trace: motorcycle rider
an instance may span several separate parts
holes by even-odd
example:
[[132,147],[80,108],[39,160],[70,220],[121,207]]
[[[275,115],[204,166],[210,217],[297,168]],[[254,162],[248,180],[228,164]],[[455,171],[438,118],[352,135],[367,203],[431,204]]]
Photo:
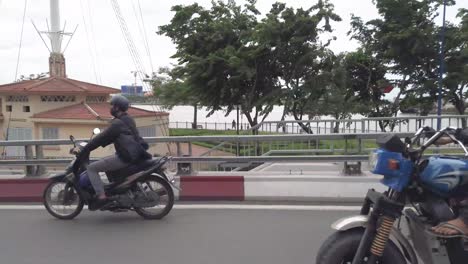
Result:
[[96,195],[95,207],[100,208],[107,204],[108,199],[104,190],[104,185],[99,175],[99,172],[113,171],[128,167],[132,160],[123,151],[127,146],[118,139],[121,134],[131,134],[135,137],[136,141],[132,141],[142,146],[141,151],[137,160],[151,159],[151,155],[145,151],[149,146],[139,135],[134,119],[127,113],[129,106],[129,100],[122,95],[112,96],[110,103],[110,112],[113,117],[109,127],[89,141],[85,147],[75,147],[72,153],[79,154],[79,157],[86,155],[100,146],[103,147],[113,143],[116,151],[115,155],[108,156],[89,164],[87,168],[87,172],[91,183],[95,191]]
[[[445,222],[441,223],[436,226],[431,228],[432,233],[437,236],[444,237],[464,237],[468,238],[468,190],[462,190],[461,198],[457,201],[459,208],[459,214],[458,218]],[[463,129],[456,129],[455,137],[465,145],[468,145],[468,128]],[[453,143],[450,137],[443,137],[436,141],[435,145],[443,145]]]

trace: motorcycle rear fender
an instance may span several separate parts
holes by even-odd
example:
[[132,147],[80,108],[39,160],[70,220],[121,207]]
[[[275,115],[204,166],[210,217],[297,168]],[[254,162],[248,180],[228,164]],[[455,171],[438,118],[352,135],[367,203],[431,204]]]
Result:
[[157,173],[153,173],[150,175],[158,177],[165,180],[167,182],[175,189],[177,189],[179,191],[183,190],[175,184],[175,179],[170,179],[163,173],[162,175]]
[[[366,228],[368,221],[368,216],[364,215],[357,215],[355,216],[350,216],[342,218],[334,222],[331,226],[333,230],[340,231],[344,231],[356,228]],[[400,231],[399,229],[393,228],[391,233],[390,238],[393,242],[401,247],[411,264],[418,264],[418,260],[416,254],[414,250],[408,241]]]
[[50,178],[51,181],[61,181],[66,177],[66,173],[60,173]]
[[73,182],[74,175],[72,174],[74,173],[68,173],[65,172],[58,174],[50,178],[51,181],[57,182],[64,181],[65,179],[69,181],[69,182]]

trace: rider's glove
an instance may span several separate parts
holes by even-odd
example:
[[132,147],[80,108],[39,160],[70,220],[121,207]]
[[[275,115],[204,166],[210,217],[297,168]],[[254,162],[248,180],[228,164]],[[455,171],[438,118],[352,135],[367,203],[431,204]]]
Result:
[[433,135],[437,132],[434,129],[428,126],[427,126],[423,128],[423,132],[424,131],[427,138],[429,138],[433,136],[435,136]]
[[78,146],[74,147],[73,150],[72,148],[70,152],[72,153],[70,154],[79,155],[80,155],[83,149],[81,146]]

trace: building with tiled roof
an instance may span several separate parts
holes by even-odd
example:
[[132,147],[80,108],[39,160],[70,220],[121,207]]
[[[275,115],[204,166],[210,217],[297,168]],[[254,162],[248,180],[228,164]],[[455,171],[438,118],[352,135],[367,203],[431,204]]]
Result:
[[[76,138],[89,138],[93,129],[97,127],[104,129],[112,117],[109,112],[110,108],[108,102],[112,94],[121,93],[117,89],[67,78],[64,74],[64,67],[62,71],[52,70],[54,65],[50,65],[52,76],[44,79],[30,80],[0,85],[0,140],[57,139],[64,139],[72,135]],[[134,117],[138,128],[142,136],[163,136],[168,135],[168,113],[143,110],[138,108],[131,107],[128,112]],[[44,148],[44,155],[54,157],[67,157],[70,146],[50,146]],[[19,147],[8,147],[2,154],[9,157],[24,156],[24,149]],[[112,148],[96,151],[97,157],[113,153]],[[164,152],[164,146],[153,146],[152,152]]]
[[7,93],[10,95],[54,95],[58,94],[65,95],[107,95],[121,92],[117,89],[116,89],[100,85],[84,82],[68,78],[56,76],[42,79],[30,80],[7,84],[0,85],[0,93],[4,94]]

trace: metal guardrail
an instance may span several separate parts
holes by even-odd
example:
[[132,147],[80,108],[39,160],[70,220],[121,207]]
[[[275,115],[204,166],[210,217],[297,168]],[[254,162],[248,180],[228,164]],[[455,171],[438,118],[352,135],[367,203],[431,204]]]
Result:
[[[323,161],[332,162],[357,161],[364,161],[368,159],[368,155],[322,155],[318,156],[248,156],[236,157],[228,156],[206,157],[173,157],[171,161],[176,162],[190,163],[191,162],[211,162],[215,163],[224,162],[238,163],[255,162],[325,162]],[[30,160],[0,160],[0,165],[50,165],[62,165],[70,163],[72,159],[32,159]]]
[[[161,143],[176,143],[177,147],[182,143],[188,143],[189,147],[194,142],[211,142],[217,150],[220,146],[219,141],[231,146],[243,144],[248,149],[239,156],[229,156],[225,155],[213,156],[202,155],[198,156],[184,156],[177,150],[178,155],[172,159],[170,166],[181,163],[192,163],[198,165],[198,170],[213,169],[217,170],[223,164],[242,164],[249,166],[253,163],[276,162],[353,162],[366,161],[369,156],[362,153],[370,152],[370,148],[365,148],[365,140],[375,139],[387,133],[358,133],[354,134],[298,134],[276,135],[264,135],[248,136],[244,135],[224,136],[192,136],[170,137],[152,137],[144,139],[150,144]],[[46,165],[63,165],[70,162],[71,158],[63,158],[44,157],[41,146],[48,145],[71,145],[70,140],[66,139],[58,140],[36,140],[14,141],[0,141],[0,147],[18,146],[25,147],[27,155],[22,159],[0,159],[0,166],[26,166],[26,172],[27,176],[38,175],[44,172]],[[335,140],[345,140],[344,149],[335,149],[329,142],[335,142]],[[315,148],[319,141],[330,141],[325,145],[331,148]],[[414,135],[412,133],[394,133],[401,138]],[[356,141],[352,150],[348,146],[348,141]],[[32,151],[34,146],[36,150],[36,157]],[[341,155],[329,155],[334,153],[341,153]],[[455,149],[452,147],[447,147],[443,149]],[[224,152],[229,154],[234,152]],[[81,139],[85,141],[89,139]]]
[[[398,117],[364,118],[360,119],[320,119],[308,120],[268,121],[264,121],[251,128],[248,123],[238,124],[243,134],[257,128],[259,132],[289,134],[296,134],[305,133],[301,127],[296,123],[301,122],[305,125],[315,134],[342,133],[382,132],[379,123],[384,122],[395,123],[394,127],[392,131],[399,132],[416,132],[419,127],[424,126],[436,127],[438,116],[400,116]],[[452,126],[461,127],[462,123],[462,119],[468,120],[468,115],[444,115],[442,118],[442,127]],[[199,123],[201,129],[218,130],[235,130],[230,123],[204,122]],[[170,128],[192,129],[192,122],[169,122]],[[387,127],[387,131],[392,130]]]
[[[179,163],[203,162],[214,163],[226,162],[235,163],[247,163],[256,162],[260,163],[267,162],[306,162],[310,163],[319,162],[351,162],[366,161],[369,159],[369,155],[318,155],[316,156],[248,156],[236,157],[228,156],[206,157],[173,157],[171,161]],[[5,165],[23,166],[32,165],[64,165],[70,163],[73,159],[32,159],[30,160],[0,160],[0,166]],[[456,157],[465,157],[464,154],[458,153],[449,155]],[[433,155],[424,155],[428,157]]]
[[[281,135],[244,135],[222,136],[181,136],[159,137],[151,137],[143,138],[149,143],[174,143],[181,142],[179,143],[192,142],[211,142],[215,141],[240,143],[255,142],[289,141],[298,141],[331,140],[341,140],[364,139],[375,139],[379,136],[385,133],[355,133],[353,134],[303,134]],[[0,141],[0,146],[19,146],[42,145],[69,145],[72,143],[67,139],[59,139],[57,140],[22,140]],[[413,133],[393,133],[401,138],[414,135]],[[87,141],[90,139],[77,139],[77,141]]]
[[[362,153],[363,147],[363,140],[376,138],[383,133],[361,133],[359,134],[336,134],[320,135],[308,134],[264,135],[202,136],[156,137],[144,138],[149,144],[167,143],[171,145],[172,155],[177,154],[170,166],[180,163],[193,163],[195,170],[218,170],[220,165],[232,164],[238,163],[248,167],[255,163],[289,161],[321,162],[326,161],[347,161],[368,159],[366,155],[361,157],[333,156],[318,156],[314,155],[302,156],[283,154],[279,156],[261,156],[269,151],[273,150],[290,149],[316,149],[315,154],[321,152],[320,147],[328,147],[329,142],[336,140],[344,140],[346,146],[341,154]],[[27,176],[38,175],[46,171],[46,165],[61,165],[69,163],[71,159],[56,157],[46,157],[42,146],[53,145],[71,145],[70,140],[66,139],[59,140],[28,140],[0,141],[0,147],[8,147],[13,146],[25,148],[25,157],[21,159],[8,159],[0,160],[0,166],[26,166],[26,172]],[[193,157],[192,146],[194,142],[208,143],[214,147],[204,152],[202,156]],[[348,152],[348,140],[356,140],[358,147],[355,151]],[[188,145],[188,157],[184,157],[181,149],[184,144]],[[400,137],[410,136],[410,133],[400,133]],[[34,147],[37,151],[35,156],[33,151]],[[339,153],[332,151],[327,154]],[[327,143],[320,145],[319,141]],[[336,149],[331,144],[331,150]],[[174,153],[173,147],[177,147]],[[80,139],[85,141],[88,139]],[[235,155],[234,157],[228,155]]]

